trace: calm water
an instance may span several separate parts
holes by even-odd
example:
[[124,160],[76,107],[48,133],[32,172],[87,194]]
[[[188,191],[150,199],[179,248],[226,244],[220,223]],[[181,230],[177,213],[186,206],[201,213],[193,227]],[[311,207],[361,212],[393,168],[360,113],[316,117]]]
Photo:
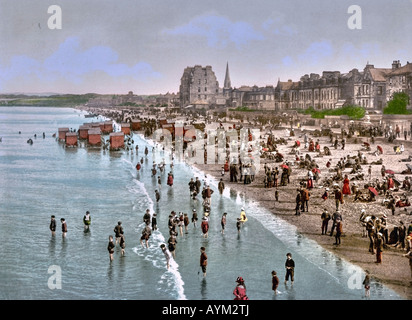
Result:
[[[232,300],[236,277],[241,276],[245,279],[250,299],[256,300],[287,299],[314,299],[345,300],[363,299],[363,272],[324,250],[315,243],[300,235],[294,227],[277,218],[236,192],[227,189],[222,197],[218,194],[216,181],[207,177],[215,192],[212,198],[209,239],[204,239],[199,229],[190,224],[188,234],[178,238],[176,257],[168,271],[159,245],[168,239],[167,219],[171,210],[189,213],[195,207],[202,215],[201,200],[196,203],[190,199],[188,185],[190,178],[198,176],[202,181],[206,176],[183,163],[174,162],[175,183],[172,188],[166,185],[168,167],[162,175],[161,200],[155,203],[154,190],[158,187],[156,178],[152,177],[150,167],[154,159],[158,164],[164,157],[168,163],[169,157],[160,150],[150,152],[140,173],[136,172],[135,165],[144,155],[144,147],[151,144],[137,135],[133,135],[134,145],[139,144],[139,153],[123,151],[112,152],[82,147],[67,149],[52,136],[59,127],[77,128],[85,122],[96,122],[102,119],[84,117],[84,113],[75,109],[47,108],[0,108],[0,213],[0,299],[134,299],[167,300],[184,299],[194,300],[207,299]],[[114,255],[114,261],[110,263],[107,250],[108,237],[119,220],[123,223],[126,241],[126,256],[121,258],[118,246]],[[147,208],[157,213],[159,230],[153,233],[148,249],[141,246],[139,241],[143,225],[143,214]],[[294,287],[283,285],[285,254],[291,252],[296,265]],[[375,281],[371,289],[371,299],[401,299],[397,294]],[[61,270],[61,289],[49,289],[48,282],[52,274],[47,272],[50,266],[58,266]],[[199,273],[200,246],[205,246],[209,259],[206,280]],[[235,224],[243,205],[249,219],[239,236]],[[280,294],[275,297],[271,289],[271,270],[276,270],[281,281],[279,288]],[[82,218],[87,210],[91,211],[92,223],[90,232],[84,233]],[[51,214],[58,220],[56,236],[52,237],[48,228]],[[223,211],[228,213],[226,233],[220,234],[220,218]],[[63,217],[67,220],[68,234],[63,240],[59,221]],[[30,137],[34,140],[33,146],[26,142]]]

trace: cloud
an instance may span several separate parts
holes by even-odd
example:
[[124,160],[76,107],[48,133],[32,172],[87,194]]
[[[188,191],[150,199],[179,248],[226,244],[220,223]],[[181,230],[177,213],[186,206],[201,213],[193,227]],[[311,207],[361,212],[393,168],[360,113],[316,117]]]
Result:
[[302,54],[298,55],[298,61],[305,64],[317,66],[315,65],[323,64],[325,60],[333,56],[334,50],[333,46],[330,42],[325,40],[325,41],[314,42],[309,45]]
[[132,66],[119,62],[119,57],[116,51],[109,47],[101,46],[96,46],[84,49],[81,48],[79,39],[74,37],[70,37],[63,42],[56,51],[42,61],[37,60],[27,56],[14,56],[10,61],[9,65],[5,66],[0,65],[0,90],[7,86],[8,83],[23,78],[27,84],[29,78],[32,82],[40,81],[51,84],[55,82],[70,83],[78,85],[83,83],[85,79],[90,79],[90,75],[103,73],[114,80],[121,78],[125,78],[136,81],[143,82],[160,78],[161,74],[153,69],[150,64],[142,61]]
[[177,36],[182,36],[203,37],[207,39],[208,46],[215,48],[224,48],[231,44],[235,44],[238,49],[252,41],[263,40],[264,38],[263,34],[254,29],[253,26],[246,22],[240,21],[233,22],[226,17],[215,15],[202,15],[194,18],[186,24],[170,29],[163,30],[162,34]]

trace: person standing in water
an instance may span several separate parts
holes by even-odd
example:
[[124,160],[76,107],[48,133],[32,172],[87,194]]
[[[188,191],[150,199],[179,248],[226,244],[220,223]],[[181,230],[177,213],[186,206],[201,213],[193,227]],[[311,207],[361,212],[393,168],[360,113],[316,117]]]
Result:
[[201,247],[200,250],[201,254],[200,259],[200,266],[202,270],[204,278],[205,276],[206,278],[207,261],[208,258],[205,251],[205,247]]
[[286,272],[285,281],[285,286],[290,276],[291,280],[291,284],[293,285],[294,281],[294,272],[295,264],[293,258],[292,260],[292,255],[291,253],[287,253],[287,259],[285,263]]
[[278,290],[277,290],[279,283],[279,277],[278,279],[276,271],[273,270],[271,274],[272,274],[272,291],[273,289],[275,296],[278,292]]
[[159,202],[160,198],[160,194],[158,190],[155,190],[155,194],[156,202]]
[[145,241],[145,244],[146,248],[149,248],[148,242],[151,234],[151,229],[148,222],[146,225],[142,232],[142,237],[141,235],[140,242],[143,247],[144,247],[143,241]]
[[121,234],[120,239],[121,257],[122,256],[126,255],[125,254],[125,239],[124,234]]
[[120,240],[121,235],[125,232],[123,232],[123,227],[121,226],[122,222],[120,221],[117,222],[119,223],[115,226],[113,232],[114,230],[116,241],[116,246],[117,244]]
[[155,213],[153,213],[151,221],[152,226],[152,230],[155,231],[157,230],[157,214]]
[[110,261],[113,261],[113,257],[115,245],[113,242],[113,236],[110,235],[109,237],[109,241],[108,246],[107,248],[109,253],[109,257]]
[[201,228],[204,238],[207,238],[208,236],[208,234],[209,226],[207,217],[203,217],[202,219]]
[[188,213],[184,213],[184,221],[185,233],[187,234],[188,232],[189,218],[187,214]]
[[166,244],[161,244],[160,247],[166,259],[167,267],[168,270],[170,267],[170,256],[165,245]]
[[242,206],[240,216],[240,220],[242,224],[246,222],[248,220],[245,213],[245,210]]
[[241,229],[241,225],[242,223],[240,219],[241,218],[237,218],[236,227],[238,231],[238,234],[240,234]]
[[194,225],[195,228],[196,226],[196,224],[198,220],[198,218],[197,214],[196,209],[193,209],[192,212],[192,222]]
[[221,178],[218,185],[218,189],[220,194],[223,194],[224,188],[225,190],[225,185],[222,178]]
[[236,280],[237,285],[233,292],[233,293],[235,296],[234,300],[249,300],[248,296],[246,294],[246,287],[244,281],[242,277],[238,277]]
[[64,218],[60,218],[62,219],[60,220],[62,225],[62,236],[65,237],[66,237],[67,230],[67,226],[66,222]]
[[224,232],[226,224],[226,219],[227,213],[225,213],[227,212],[223,213],[221,220],[221,233],[224,234]]
[[88,211],[86,211],[86,213],[83,218],[84,227],[85,231],[89,231],[90,230],[91,220],[90,212]]
[[56,222],[54,214],[53,216],[52,214],[50,222],[50,226],[49,226],[52,236],[55,236],[56,226]]
[[363,283],[365,291],[365,297],[369,297],[370,295],[370,278],[369,271],[367,270],[365,270],[366,275],[365,276]]

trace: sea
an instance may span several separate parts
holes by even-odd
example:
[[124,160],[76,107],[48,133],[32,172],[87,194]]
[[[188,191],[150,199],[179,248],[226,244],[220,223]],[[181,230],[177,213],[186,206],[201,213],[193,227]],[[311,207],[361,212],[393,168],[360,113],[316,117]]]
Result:
[[[249,300],[402,300],[401,296],[378,281],[372,280],[370,298],[365,298],[362,284],[365,274],[363,270],[332,254],[298,232],[296,228],[276,216],[245,195],[232,190],[229,183],[221,196],[217,189],[218,180],[177,159],[172,159],[170,154],[154,142],[135,132],[131,137],[129,150],[112,151],[88,146],[82,141],[78,147],[68,147],[57,139],[59,127],[65,127],[75,130],[85,123],[105,120],[102,116],[86,117],[87,113],[78,109],[45,107],[0,107],[0,299],[5,300],[203,300],[233,300],[236,277],[244,277]],[[167,269],[165,256],[159,247],[169,239],[168,218],[171,211],[187,213],[191,219],[193,207],[202,216],[203,210],[201,197],[191,200],[188,183],[192,177],[209,184],[214,191],[209,218],[209,237],[204,238],[198,225],[190,224],[186,233],[177,237],[176,257]],[[110,261],[107,246],[109,237],[118,221],[122,222],[126,242],[125,255],[121,255],[119,244],[115,247],[114,260]],[[143,215],[147,209],[157,214],[158,230],[152,232],[148,249],[140,244],[140,237],[144,226]],[[284,283],[286,254],[290,252],[295,263],[294,285]],[[207,274],[204,278],[199,266],[200,247],[205,247],[208,258]],[[243,206],[249,219],[238,233],[235,223]],[[153,176],[151,170],[153,162],[166,161],[166,169]],[[280,281],[277,295],[272,290],[272,270],[276,271]],[[84,230],[83,219],[86,211],[90,212],[92,221],[89,232]],[[52,237],[49,227],[51,214],[56,216],[57,233]],[[66,219],[68,231],[66,237],[62,237],[60,218]],[[227,212],[227,224],[224,234],[221,233],[221,215]],[[167,174],[172,171],[174,176],[174,186],[167,186]],[[143,162],[140,172],[134,167],[142,158]],[[160,191],[160,201],[155,200],[155,189]],[[146,146],[149,151],[148,155],[143,154]]]

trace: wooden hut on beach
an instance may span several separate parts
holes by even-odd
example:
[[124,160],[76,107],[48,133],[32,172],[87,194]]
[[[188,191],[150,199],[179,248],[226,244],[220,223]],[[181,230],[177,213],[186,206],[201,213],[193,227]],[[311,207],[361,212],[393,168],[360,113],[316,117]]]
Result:
[[78,132],[79,134],[79,139],[83,140],[87,140],[88,138],[88,131],[93,128],[90,126],[92,125],[87,124],[79,126]]
[[67,132],[65,136],[65,142],[67,147],[73,147],[78,145],[78,137],[77,133],[73,132]]
[[64,141],[65,141],[66,133],[68,133],[70,131],[69,128],[59,128],[58,131],[58,136],[59,140]]
[[125,135],[130,135],[131,131],[131,128],[130,123],[121,123],[121,130],[124,134]]
[[89,145],[94,146],[101,146],[101,132],[100,128],[93,128],[88,130],[88,141]]
[[112,132],[109,137],[110,141],[110,150],[117,150],[123,148],[124,148],[124,136],[125,136],[124,132]]

